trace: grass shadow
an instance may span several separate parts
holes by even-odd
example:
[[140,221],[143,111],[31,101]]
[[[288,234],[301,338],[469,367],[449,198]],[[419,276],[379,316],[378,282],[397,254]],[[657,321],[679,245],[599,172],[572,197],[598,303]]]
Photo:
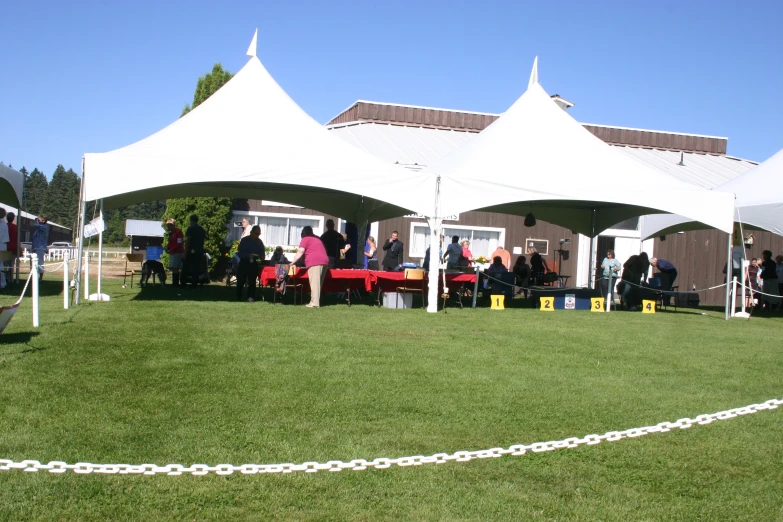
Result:
[[[29,342],[33,338],[39,335],[39,332],[29,331],[31,332],[20,332],[5,334],[0,335],[0,345],[9,344],[23,344]],[[24,350],[22,353],[37,351],[41,349],[32,349]]]

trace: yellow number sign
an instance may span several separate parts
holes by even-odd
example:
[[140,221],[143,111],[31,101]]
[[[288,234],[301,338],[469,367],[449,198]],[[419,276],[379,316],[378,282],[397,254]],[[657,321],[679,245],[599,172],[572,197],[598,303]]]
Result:
[[500,295],[491,295],[491,309],[496,310],[504,310],[504,300],[505,296],[502,294]]
[[541,297],[540,300],[540,309],[543,311],[554,311],[554,297]]
[[591,312],[604,312],[603,298],[599,297],[592,297],[591,300]]
[[643,303],[642,312],[645,313],[649,313],[654,314],[656,310],[656,302],[652,300],[643,300],[642,305]]

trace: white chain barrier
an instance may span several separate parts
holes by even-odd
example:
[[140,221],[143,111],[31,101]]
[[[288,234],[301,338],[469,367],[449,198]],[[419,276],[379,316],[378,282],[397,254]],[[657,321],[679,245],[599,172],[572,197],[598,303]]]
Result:
[[63,473],[71,471],[77,474],[163,475],[174,476],[189,474],[200,476],[212,473],[219,475],[285,473],[301,472],[312,473],[322,471],[339,472],[345,470],[362,471],[370,468],[385,469],[394,466],[406,467],[428,464],[442,464],[453,461],[466,462],[476,459],[497,458],[507,455],[522,456],[529,452],[537,453],[576,448],[582,445],[593,446],[605,441],[613,442],[628,438],[635,438],[655,433],[665,433],[675,429],[686,429],[698,424],[702,425],[777,408],[783,404],[783,400],[773,399],[761,403],[714,413],[698,415],[694,418],[682,418],[674,422],[662,422],[656,425],[617,431],[609,431],[602,435],[592,434],[580,438],[574,437],[553,441],[513,445],[507,448],[494,448],[472,451],[459,451],[450,454],[438,453],[428,456],[414,456],[395,458],[356,459],[349,461],[331,460],[324,463],[315,462],[271,464],[245,464],[241,465],[223,464],[212,466],[201,464],[186,466],[175,464],[160,466],[153,464],[95,464],[83,462],[72,464],[60,461],[53,461],[43,464],[36,460],[23,460],[18,462],[8,459],[0,459],[0,471],[20,470],[26,472],[47,471],[51,473]]

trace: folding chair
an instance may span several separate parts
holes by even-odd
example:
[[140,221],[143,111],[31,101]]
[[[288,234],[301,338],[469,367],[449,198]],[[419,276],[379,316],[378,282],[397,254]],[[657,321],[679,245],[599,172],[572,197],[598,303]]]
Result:
[[[420,269],[406,268],[404,271],[404,286],[396,287],[397,296],[397,300],[399,300],[399,295],[407,293],[420,293],[422,296],[422,306],[425,307],[424,298],[426,294],[424,285],[424,281],[426,273],[424,269]],[[414,283],[414,286],[409,286],[409,282]],[[419,283],[417,288],[415,283]],[[399,307],[399,302],[397,302],[397,306]]]
[[[142,274],[142,266],[145,260],[144,258],[144,254],[138,253],[134,254],[126,254],[126,259],[123,283],[123,287],[127,286],[126,285],[128,274],[131,278],[131,289],[133,286],[133,279],[137,274],[140,278]],[[128,265],[133,263],[138,263],[138,269]]]

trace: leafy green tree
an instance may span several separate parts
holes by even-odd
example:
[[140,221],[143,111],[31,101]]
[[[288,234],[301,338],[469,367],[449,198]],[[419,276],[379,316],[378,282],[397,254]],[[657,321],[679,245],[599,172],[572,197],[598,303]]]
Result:
[[[189,216],[195,214],[199,216],[199,222],[206,232],[205,250],[212,256],[212,263],[210,268],[214,271],[222,255],[225,238],[228,234],[227,225],[231,217],[233,200],[229,198],[179,198],[168,200],[164,219],[172,218],[176,219],[179,226],[185,231],[189,223]],[[219,63],[214,65],[212,71],[198,79],[192,105],[186,105],[182,113],[182,117],[202,103],[233,77],[232,73],[225,71]]]
[[[203,198],[178,198],[168,200],[166,213],[164,220],[172,218],[176,220],[177,224],[185,233],[188,226],[190,216],[196,214],[199,218],[199,223],[206,231],[205,249],[213,258],[209,269],[214,270],[226,249],[225,240],[228,234],[227,224],[232,214],[232,200],[228,198]],[[168,240],[166,236],[164,243]]]
[[24,185],[23,203],[22,206],[24,210],[34,215],[40,215],[47,195],[48,181],[44,173],[35,168],[29,175],[25,176]]

